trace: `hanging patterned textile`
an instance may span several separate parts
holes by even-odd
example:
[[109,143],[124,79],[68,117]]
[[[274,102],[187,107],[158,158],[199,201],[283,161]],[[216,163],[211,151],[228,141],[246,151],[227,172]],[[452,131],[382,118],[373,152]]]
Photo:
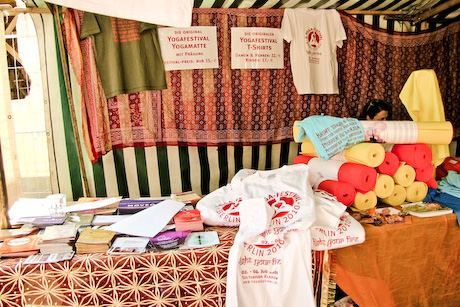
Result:
[[428,67],[433,68],[437,74],[446,112],[455,129],[460,127],[460,120],[458,116],[460,88],[452,75],[459,74],[460,58],[457,46],[460,39],[460,23],[455,23],[435,31],[419,34],[390,33],[373,29],[361,23],[351,16],[342,13],[341,17],[347,36],[342,48],[337,49],[339,94],[325,95],[298,95],[294,87],[289,56],[289,44],[284,41],[284,69],[231,69],[230,36],[232,27],[263,27],[280,28],[284,10],[278,9],[193,9],[192,26],[217,26],[219,68],[212,69],[175,70],[165,73],[168,89],[161,91],[149,91],[126,95],[119,95],[109,99],[104,97],[94,59],[92,42],[88,39],[78,41],[82,13],[70,9],[65,12],[64,25],[66,42],[72,64],[82,89],[82,106],[84,139],[90,159],[94,162],[110,150],[129,147],[164,146],[268,145],[292,141],[292,126],[295,120],[301,120],[309,116],[322,114],[339,117],[357,117],[367,100],[378,97],[392,103],[393,119],[402,120],[411,119],[397,96],[412,71]]

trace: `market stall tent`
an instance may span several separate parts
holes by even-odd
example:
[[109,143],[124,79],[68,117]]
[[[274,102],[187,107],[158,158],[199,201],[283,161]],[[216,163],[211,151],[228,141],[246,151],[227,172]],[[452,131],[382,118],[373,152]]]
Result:
[[[87,154],[84,140],[77,137],[82,135],[82,122],[80,88],[70,65],[67,70],[64,52],[55,31],[55,20],[48,7],[60,15],[65,9],[39,1],[28,2],[28,8],[15,8],[15,4],[8,2],[2,11],[10,20],[16,13],[27,12],[31,14],[37,33],[43,77],[47,135],[52,193],[65,193],[70,201],[83,196],[113,196],[120,195],[131,198],[166,195],[192,190],[201,195],[206,194],[227,183],[240,168],[273,169],[285,164],[291,164],[298,151],[298,145],[286,139],[281,142],[259,144],[222,144],[210,146],[195,146],[180,144],[164,146],[132,147],[115,148],[98,158],[97,162],[92,163]],[[416,35],[426,35],[422,39],[426,39],[431,32],[446,36],[445,40],[452,42],[452,53],[438,55],[444,64],[438,75],[446,109],[446,119],[452,121],[456,132],[460,125],[457,119],[459,92],[452,89],[454,83],[446,84],[445,79],[456,83],[456,69],[451,67],[455,62],[455,47],[458,42],[458,31],[460,1],[256,1],[236,1],[193,1],[194,14],[204,13],[203,9],[217,9],[221,15],[227,12],[242,12],[250,9],[281,11],[285,8],[307,7],[317,9],[337,9],[350,18],[355,18],[357,24],[366,23],[366,32],[375,29],[386,30],[386,35],[402,37],[411,36],[416,41]],[[13,202],[21,195],[21,178],[17,156],[8,141],[13,139],[14,124],[7,120],[11,113],[6,107],[2,113],[2,150],[8,194],[8,204]],[[319,108],[307,106],[311,101],[304,102],[311,115],[321,113],[337,114],[337,108],[325,97],[312,97]],[[364,84],[360,92],[352,96],[356,104],[349,107],[342,105],[340,111],[343,116],[355,116],[366,100]],[[401,87],[395,86],[384,89],[390,93],[388,98],[396,97]],[[403,108],[397,107],[398,119],[409,119]],[[65,82],[65,75],[70,71],[68,83]],[[7,102],[9,90],[3,90]],[[397,99],[392,99],[394,104],[398,103]],[[3,82],[9,79],[4,75]],[[416,68],[434,68],[413,66]],[[75,113],[72,117],[72,108]]]

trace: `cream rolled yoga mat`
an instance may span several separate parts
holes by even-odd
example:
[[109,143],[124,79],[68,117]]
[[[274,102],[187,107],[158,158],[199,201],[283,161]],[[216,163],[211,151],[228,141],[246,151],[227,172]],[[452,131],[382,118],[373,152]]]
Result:
[[378,174],[376,184],[373,190],[377,197],[380,198],[385,198],[390,196],[393,191],[395,184],[394,180],[391,176],[384,174]]
[[412,166],[402,163],[400,163],[400,165],[398,169],[394,175],[392,177],[395,183],[404,187],[408,187],[409,186],[415,181],[415,177],[416,175],[415,170]]
[[377,198],[376,194],[372,191],[369,191],[365,193],[357,192],[355,198],[355,199],[352,205],[355,208],[359,210],[365,210],[370,209],[376,206],[377,204]]
[[[365,141],[381,143],[402,144],[422,143],[427,144],[438,144],[447,145],[451,143],[453,136],[453,125],[449,122],[425,122],[403,121],[360,121],[365,132]],[[295,121],[293,125],[293,135],[294,141],[300,143],[308,140],[307,139],[297,140],[297,135],[299,134],[300,128],[295,126],[301,121]]]
[[393,206],[398,206],[404,203],[406,199],[406,188],[400,185],[396,184],[395,185],[393,191],[391,195],[385,198],[380,198],[380,201],[386,204]]
[[[331,157],[330,159],[339,161],[356,163],[366,165],[370,167],[376,167],[382,164],[384,160],[385,156],[385,149],[381,144],[375,143],[363,142],[350,147]],[[315,148],[312,142],[308,141],[304,141],[301,145],[301,154],[306,155],[313,156],[317,156]]]
[[426,183],[424,182],[416,181],[409,186],[405,188],[406,190],[406,201],[413,203],[414,202],[418,202],[423,201],[423,200],[426,196],[428,191],[428,187]]

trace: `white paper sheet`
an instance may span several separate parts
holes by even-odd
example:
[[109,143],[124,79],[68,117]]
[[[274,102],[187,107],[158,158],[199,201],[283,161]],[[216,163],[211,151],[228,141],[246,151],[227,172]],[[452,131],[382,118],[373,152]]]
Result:
[[91,210],[105,207],[117,202],[118,202],[122,199],[113,197],[101,200],[89,202],[82,203],[78,203],[74,205],[68,206],[65,208],[65,212],[75,212],[80,211]]
[[143,210],[121,221],[104,228],[107,230],[113,231],[120,233],[136,236],[153,237],[161,231],[180,209],[184,207],[185,203],[169,200],[165,200],[152,207]]

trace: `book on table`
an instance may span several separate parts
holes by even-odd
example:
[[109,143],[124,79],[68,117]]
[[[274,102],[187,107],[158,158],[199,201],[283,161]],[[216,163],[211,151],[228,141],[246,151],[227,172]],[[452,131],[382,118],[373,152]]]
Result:
[[416,202],[418,203],[413,203],[401,205],[403,211],[411,215],[419,217],[430,217],[450,214],[453,213],[453,209],[449,208],[437,203],[433,202]]
[[47,226],[44,231],[41,239],[38,244],[41,253],[45,254],[58,253],[67,253],[73,251],[73,244],[76,236],[77,230],[75,223],[66,223],[68,224],[59,225]]
[[86,228],[82,230],[75,243],[76,253],[105,253],[110,248],[116,234],[116,232],[102,229]]
[[29,235],[31,236],[26,236],[18,238],[9,238],[5,239],[0,247],[0,255],[3,257],[22,257],[27,256],[38,253],[39,251],[38,243],[41,237],[37,235]]
[[20,228],[2,229],[0,231],[0,241],[3,241],[8,238],[15,238],[36,234],[39,229],[38,227],[33,227],[24,225],[24,226]]

